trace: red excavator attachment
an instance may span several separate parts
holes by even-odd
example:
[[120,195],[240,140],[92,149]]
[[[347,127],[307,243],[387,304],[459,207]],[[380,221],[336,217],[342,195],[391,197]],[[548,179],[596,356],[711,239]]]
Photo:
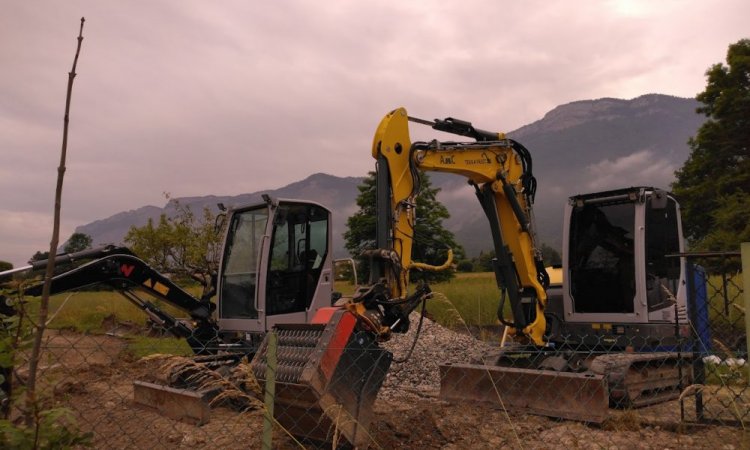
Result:
[[[355,447],[366,448],[372,440],[368,431],[372,416],[372,409],[378,392],[384,380],[393,356],[377,345],[373,334],[359,329],[354,315],[339,309],[326,310],[322,318],[330,317],[325,323],[279,325],[274,328],[277,338],[277,364],[275,372],[275,395],[274,416],[281,426],[298,438],[329,442],[337,436],[343,436]],[[266,379],[269,339],[267,335],[252,363],[254,373],[262,386]]]

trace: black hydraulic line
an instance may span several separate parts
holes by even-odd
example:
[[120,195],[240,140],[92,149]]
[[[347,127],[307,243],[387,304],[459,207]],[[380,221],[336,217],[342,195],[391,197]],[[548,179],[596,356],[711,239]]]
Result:
[[527,149],[520,143],[512,139],[509,139],[511,146],[521,158],[523,167],[522,184],[525,193],[532,204],[534,201],[537,184],[536,179],[533,175],[532,164],[532,159],[530,151]]
[[125,289],[118,292],[136,306],[142,310],[154,321],[178,338],[188,338],[192,336],[193,330],[172,316],[151,303],[138,297],[135,293],[130,290]]
[[[134,254],[129,248],[110,245],[94,249],[88,249],[77,252],[59,254],[54,258],[55,266],[70,264],[74,262],[89,259],[100,258],[105,256],[117,254],[134,256]],[[41,260],[37,261],[31,261],[29,262],[33,270],[40,270],[46,267],[47,263],[47,260]]]
[[521,227],[522,231],[528,233],[529,231],[529,220],[523,211],[521,206],[517,199],[515,189],[510,185],[502,174],[498,172],[497,177],[501,182],[504,194],[508,201]]
[[[515,190],[506,180],[500,172],[497,175],[501,182],[503,187],[503,191],[510,204],[513,211],[521,227],[522,231],[529,233],[530,231],[530,220],[526,215],[517,199]],[[542,260],[535,258],[534,262],[537,273],[537,279],[546,291],[550,284],[549,276]]]
[[409,116],[408,119],[409,121],[429,126],[436,130],[458,135],[472,138],[478,141],[493,141],[499,139],[499,133],[478,129],[473,126],[470,122],[449,117],[445,119],[437,119],[431,121]]
[[[94,249],[89,249],[77,252],[57,254],[54,259],[56,267],[73,264],[75,262],[104,257],[105,256],[115,254],[134,255],[131,250],[125,247],[119,247],[110,245]],[[41,260],[35,260],[29,261],[29,265],[5,271],[0,272],[0,279],[8,278],[13,275],[22,273],[40,271],[45,270],[48,263],[48,258]]]
[[527,325],[520,298],[518,277],[513,262],[513,258],[509,248],[503,241],[499,220],[494,197],[494,193],[487,184],[483,189],[475,185],[476,194],[488,220],[493,238],[496,257],[492,262],[498,288],[506,290],[510,300],[514,323],[507,322],[503,317],[502,302],[497,311],[497,317],[503,324],[517,328],[522,329]]
[[406,362],[410,359],[418,341],[421,331],[425,315],[426,307],[426,302],[427,298],[425,297],[422,301],[422,307],[418,324],[413,341],[406,355],[402,358],[393,360],[394,363],[402,363]]
[[[210,320],[215,305],[209,302],[200,300],[192,296],[163,275],[135,256],[124,254],[113,254],[90,262],[72,270],[53,277],[51,281],[50,292],[52,294],[68,291],[100,283],[107,284],[118,290],[141,289],[155,296],[188,313],[194,320],[203,321]],[[41,294],[42,284],[25,289],[26,294],[36,296]]]
[[550,278],[547,272],[542,259],[541,258],[537,259],[535,257],[535,266],[537,273],[537,279],[542,286],[545,291],[547,291],[549,287],[550,282]]
[[475,128],[470,122],[449,117],[443,120],[436,119],[432,128],[436,130],[472,138],[478,141],[492,141],[500,139],[498,133],[483,130]]
[[[376,164],[376,211],[384,212],[376,215],[376,238],[375,249],[384,249],[391,248],[389,240],[389,231],[391,226],[390,195],[390,178],[387,159],[379,152]],[[370,283],[376,283],[381,277],[385,276],[385,269],[383,260],[376,261],[373,257],[370,266]]]

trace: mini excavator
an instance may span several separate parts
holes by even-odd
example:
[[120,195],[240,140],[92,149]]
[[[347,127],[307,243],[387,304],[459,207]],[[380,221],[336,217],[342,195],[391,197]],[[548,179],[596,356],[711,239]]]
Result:
[[[678,352],[690,332],[687,314],[685,260],[677,256],[685,250],[678,202],[668,192],[650,187],[637,187],[571,196],[565,208],[562,267],[545,268],[535,231],[533,208],[536,186],[530,153],[522,144],[499,133],[476,129],[471,123],[451,118],[431,121],[413,118],[403,108],[392,111],[379,123],[371,153],[377,161],[378,221],[378,254],[382,255],[383,281],[375,285],[390,296],[380,302],[411,301],[405,292],[410,269],[417,267],[411,259],[420,172],[445,172],[465,177],[473,188],[489,224],[495,258],[492,262],[500,295],[496,317],[505,327],[504,343],[496,352],[470,364],[445,364],[441,366],[441,398],[491,403],[525,412],[599,423],[607,417],[607,406],[638,407],[675,398],[691,381],[686,354]],[[409,122],[430,126],[436,130],[472,138],[472,142],[410,142]]]

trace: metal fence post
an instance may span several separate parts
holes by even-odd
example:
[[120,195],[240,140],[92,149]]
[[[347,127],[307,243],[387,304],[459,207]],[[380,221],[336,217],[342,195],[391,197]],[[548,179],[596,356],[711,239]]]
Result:
[[[746,340],[746,348],[750,353],[750,242],[741,243],[742,278],[743,282],[744,306]],[[748,376],[750,379],[750,357],[745,358],[749,360],[746,364],[748,372]]]
[[[688,304],[688,317],[691,324],[691,343],[693,375],[695,384],[705,384],[705,368],[700,353],[699,346],[701,342],[698,330],[696,329],[698,322],[698,311],[697,290],[695,280],[696,273],[703,273],[696,269],[694,262],[688,259],[686,266],[687,270]],[[702,392],[698,391],[695,396],[695,400],[696,420],[699,422],[703,421],[703,399]]]
[[275,386],[275,374],[277,367],[277,335],[275,331],[269,331],[266,359],[266,373],[265,394],[264,398],[265,404],[265,411],[262,442],[262,450],[272,450],[272,440],[274,416]]

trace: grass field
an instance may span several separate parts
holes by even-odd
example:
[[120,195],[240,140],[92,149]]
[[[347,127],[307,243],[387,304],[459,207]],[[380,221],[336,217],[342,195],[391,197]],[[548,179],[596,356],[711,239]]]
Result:
[[[105,333],[111,331],[115,323],[129,322],[139,327],[146,326],[148,316],[115,291],[84,291],[53,295],[50,300],[49,328],[73,330],[84,333]],[[496,324],[496,312],[499,295],[495,285],[494,276],[490,273],[458,274],[452,281],[431,285],[435,296],[427,304],[427,312],[440,323],[446,326],[460,328],[471,326]],[[135,358],[155,353],[165,353],[185,355],[192,354],[184,339],[168,338],[154,338],[134,334],[126,336],[129,342],[128,350]],[[177,317],[184,317],[185,313],[156,299],[151,299],[158,307]],[[344,293],[351,293],[355,286],[345,282],[337,282],[335,288]],[[36,316],[38,302],[35,298],[28,303],[27,310],[32,317]],[[200,286],[185,287],[187,291],[196,296],[200,296]]]
[[[118,293],[111,291],[83,291],[53,295],[50,300],[48,327],[52,329],[65,329],[85,333],[99,334],[111,331],[116,323],[132,323],[138,329],[146,325],[148,316]],[[128,340],[127,350],[133,357],[138,358],[157,353],[187,356],[194,354],[185,340],[168,336],[164,337],[152,337],[126,332],[124,337]],[[186,313],[153,298],[152,303],[176,317],[184,317]],[[29,302],[26,309],[32,318],[35,318],[38,310],[38,302],[36,299]],[[185,288],[194,295],[199,296],[201,290],[199,286]]]
[[[464,324],[468,326],[482,326],[493,325],[497,323],[497,309],[499,305],[500,293],[496,284],[494,274],[490,273],[459,273],[452,281],[431,285],[434,295],[432,299],[428,301],[427,310],[439,323],[451,327],[456,327]],[[506,305],[506,314],[509,310],[508,304]]]
[[[427,303],[427,312],[438,322],[445,326],[453,327],[494,325],[497,321],[496,313],[499,302],[499,291],[495,282],[494,274],[488,273],[458,273],[454,279],[450,281],[430,285],[434,295]],[[335,289],[345,295],[353,293],[354,286],[350,283],[336,281]],[[506,304],[506,312],[509,310]]]
[[[443,325],[453,328],[484,326],[491,326],[497,324],[496,314],[500,296],[492,273],[459,273],[452,281],[430,285],[435,295],[427,304],[427,310],[430,316]],[[116,292],[103,291],[56,295],[52,297],[50,311],[52,319],[49,324],[50,328],[65,329],[98,333],[109,331],[113,318],[143,326],[146,322],[147,316]],[[744,333],[744,312],[739,308],[732,305],[742,305],[740,289],[736,284],[730,284],[727,298],[731,299],[730,306],[725,315],[724,294],[715,288],[722,286],[720,281],[712,277],[709,281],[708,295],[710,308],[709,319],[713,330],[730,330],[732,334]],[[157,305],[176,317],[184,317],[185,313],[154,299]],[[351,294],[355,286],[345,282],[336,282],[335,289],[345,294]],[[197,297],[200,293],[200,286],[185,288]],[[505,314],[507,318],[509,306],[505,304]],[[32,299],[30,305],[37,304]],[[152,342],[142,347],[152,346]]]
[[[464,323],[468,325],[493,325],[496,321],[496,312],[499,295],[492,273],[458,274],[452,281],[431,285],[435,297],[428,301],[427,311],[439,322],[446,325],[455,326]],[[110,318],[141,325],[146,324],[147,316],[118,293],[109,291],[91,291],[60,294],[51,297],[49,327],[57,329],[70,329],[82,332],[105,332]],[[183,317],[185,313],[157,300],[152,300],[161,308],[177,317]],[[350,284],[343,282],[337,282],[335,288],[343,293],[351,293],[354,287]],[[186,287],[186,290],[197,296],[200,292],[200,286]]]
[[[109,331],[102,328],[108,323],[107,318],[115,318],[119,321],[130,322],[139,325],[144,325],[147,320],[147,315],[117,292],[107,291],[83,291],[83,292],[59,294],[51,297],[50,302],[50,328],[63,329],[71,329],[83,332],[92,332]],[[185,313],[159,300],[153,299],[152,302],[168,313],[178,317],[184,317]],[[196,296],[200,295],[200,287],[186,288],[186,290]]]
[[741,272],[739,272],[733,276],[728,276],[726,284],[720,275],[715,275],[708,278],[706,296],[707,294],[709,320],[713,329],[730,330],[734,332],[740,332],[745,328],[744,317],[745,312],[743,305],[742,279]]
[[[500,296],[492,273],[460,273],[451,281],[431,285],[435,297],[428,302],[427,310],[440,323],[451,326],[461,324],[485,326],[497,323],[496,313]],[[51,328],[69,328],[84,332],[100,331],[105,318],[112,316],[119,320],[142,324],[146,323],[146,315],[116,292],[104,291],[59,294],[51,297],[50,310],[54,317],[50,324]],[[734,282],[728,285],[727,297],[730,301],[726,313],[723,302],[724,294],[719,291],[722,284],[720,278],[712,277],[709,281],[708,291],[710,319],[712,324],[739,330],[744,328],[744,310],[733,305],[742,305],[740,288]],[[344,282],[336,282],[335,289],[345,294],[351,294],[354,288],[352,284]],[[184,313],[162,302],[153,300],[159,307],[180,318]],[[200,287],[196,285],[185,289],[197,297],[200,293]]]

